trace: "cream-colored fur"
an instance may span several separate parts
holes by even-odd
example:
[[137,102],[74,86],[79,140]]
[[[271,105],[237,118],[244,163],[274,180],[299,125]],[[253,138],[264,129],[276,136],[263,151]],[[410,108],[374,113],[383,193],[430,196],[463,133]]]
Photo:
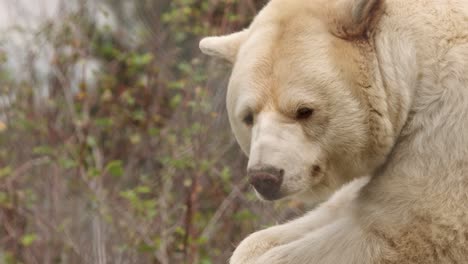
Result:
[[[468,1],[459,0],[272,0],[258,15],[248,29],[231,35],[204,39],[200,44],[203,52],[232,61],[234,65],[228,89],[227,104],[230,122],[237,140],[249,158],[248,168],[257,168],[266,165],[282,169],[284,173],[279,198],[295,195],[311,202],[323,201],[335,192],[329,200],[302,218],[252,234],[239,245],[231,259],[231,264],[371,263],[468,263]],[[296,111],[305,107],[315,111],[310,118],[298,120]],[[362,175],[371,175],[369,183],[365,179],[352,181]],[[253,116],[253,123],[245,122],[247,116]]]

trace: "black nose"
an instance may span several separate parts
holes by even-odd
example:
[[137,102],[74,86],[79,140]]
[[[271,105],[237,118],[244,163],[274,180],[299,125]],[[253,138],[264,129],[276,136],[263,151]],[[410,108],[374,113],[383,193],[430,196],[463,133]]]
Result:
[[270,200],[274,200],[280,198],[280,189],[283,179],[284,170],[271,167],[259,167],[253,168],[248,170],[248,176],[250,180],[250,184],[255,188],[257,192],[261,194],[265,199]]

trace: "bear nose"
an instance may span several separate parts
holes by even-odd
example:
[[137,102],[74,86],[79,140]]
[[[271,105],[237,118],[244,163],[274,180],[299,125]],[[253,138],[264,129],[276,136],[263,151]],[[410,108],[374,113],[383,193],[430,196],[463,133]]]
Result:
[[283,180],[284,170],[271,167],[260,167],[262,168],[256,167],[258,168],[248,169],[248,176],[251,184],[256,190],[259,193],[267,200],[274,200],[280,198],[280,188]]

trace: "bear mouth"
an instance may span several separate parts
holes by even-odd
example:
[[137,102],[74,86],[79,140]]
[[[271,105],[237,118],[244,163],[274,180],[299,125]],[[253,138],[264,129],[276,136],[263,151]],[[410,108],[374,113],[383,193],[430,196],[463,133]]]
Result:
[[276,192],[270,192],[262,194],[258,190],[253,187],[252,187],[254,190],[257,196],[260,200],[265,201],[271,202],[280,200],[292,197],[297,195],[303,192],[305,190],[298,190],[290,192],[283,190],[283,188],[282,188]]
[[271,192],[263,193],[263,194],[258,191],[257,189],[253,188],[258,198],[263,201],[268,201],[270,202],[280,200],[291,195],[285,195],[282,191],[275,192],[273,193]]

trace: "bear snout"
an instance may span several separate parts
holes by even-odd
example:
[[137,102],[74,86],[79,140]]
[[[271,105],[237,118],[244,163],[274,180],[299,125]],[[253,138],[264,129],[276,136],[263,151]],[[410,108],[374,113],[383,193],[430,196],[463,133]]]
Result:
[[279,169],[272,167],[265,167],[261,168],[257,168],[251,169],[248,170],[248,175],[250,183],[261,196],[267,200],[275,200],[280,198],[280,189],[283,181],[284,169]]

